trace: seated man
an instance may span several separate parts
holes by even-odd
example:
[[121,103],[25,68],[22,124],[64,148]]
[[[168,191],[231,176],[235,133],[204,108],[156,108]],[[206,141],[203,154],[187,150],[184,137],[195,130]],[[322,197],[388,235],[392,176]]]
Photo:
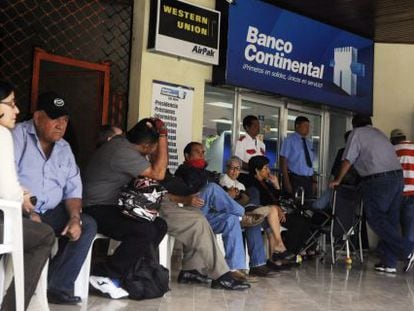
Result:
[[237,270],[245,269],[245,256],[240,223],[240,219],[244,214],[244,208],[234,200],[217,184],[219,176],[205,169],[207,164],[204,158],[204,150],[203,145],[197,142],[190,142],[184,149],[185,162],[180,166],[175,173],[176,176],[182,178],[187,186],[189,194],[194,194],[199,192],[199,196],[203,201],[204,206],[200,209],[206,217],[212,228],[215,233],[221,233],[224,241],[226,261],[235,276],[242,280],[246,280],[246,277]]
[[82,200],[82,186],[79,171],[69,144],[62,138],[65,132],[69,120],[68,116],[67,103],[57,94],[50,92],[39,96],[37,111],[31,120],[18,124],[13,132],[15,147],[15,159],[20,183],[37,197],[37,203],[31,218],[48,224],[54,229],[56,236],[60,237],[59,244],[59,249],[55,257],[50,261],[48,279],[48,299],[50,303],[65,304],[76,304],[82,301],[79,297],[73,295],[75,281],[83,264],[96,233],[96,223],[90,216],[81,214]]
[[[100,147],[92,157],[87,167],[84,178],[84,212],[95,218],[98,226],[98,232],[122,242],[109,259],[108,263],[103,263],[94,267],[89,283],[97,290],[115,299],[128,296],[127,292],[117,285],[139,258],[152,256],[152,248],[157,248],[167,231],[167,225],[165,221],[158,217],[153,221],[139,221],[122,214],[118,206],[118,198],[123,186],[133,179],[139,176],[158,180],[163,179],[167,165],[167,141],[165,133],[156,128],[156,121],[160,124],[161,120],[143,119],[127,132],[126,137],[120,136],[115,136]],[[153,161],[149,162],[146,157],[150,155]]]

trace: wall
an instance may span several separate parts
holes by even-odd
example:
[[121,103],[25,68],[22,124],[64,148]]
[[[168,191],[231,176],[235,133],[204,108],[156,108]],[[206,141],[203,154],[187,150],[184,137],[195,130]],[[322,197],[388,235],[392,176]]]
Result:
[[402,44],[389,44],[375,43],[374,78],[374,116],[373,121],[375,126],[379,128],[388,136],[393,128],[400,128],[405,132],[409,139],[414,139],[414,88],[413,84],[414,54],[414,45]]
[[[173,56],[163,54],[159,54],[147,51],[147,47],[149,20],[150,0],[143,1],[135,1],[134,12],[133,35],[131,57],[129,105],[128,120],[128,129],[132,126],[140,119],[144,117],[150,116],[151,110],[152,88],[152,80],[158,80],[193,87],[194,91],[193,125],[193,140],[201,140],[202,132],[204,93],[205,82],[211,80],[212,66],[190,61]],[[198,5],[210,8],[215,8],[215,0],[193,0],[186,2],[191,2]]]

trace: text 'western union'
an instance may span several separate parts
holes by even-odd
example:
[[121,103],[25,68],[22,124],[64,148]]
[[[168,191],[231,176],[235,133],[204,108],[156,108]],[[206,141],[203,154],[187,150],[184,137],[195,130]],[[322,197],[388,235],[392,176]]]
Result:
[[208,37],[208,27],[201,26],[192,24],[191,22],[200,23],[198,24],[208,25],[209,22],[207,17],[180,9],[175,8],[167,5],[163,5],[163,13],[173,15],[183,19],[184,21],[177,20],[177,28],[194,33],[203,35]]

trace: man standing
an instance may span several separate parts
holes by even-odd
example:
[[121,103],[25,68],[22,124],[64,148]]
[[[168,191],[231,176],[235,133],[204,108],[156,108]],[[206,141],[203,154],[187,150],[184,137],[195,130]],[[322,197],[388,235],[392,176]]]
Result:
[[402,166],[404,179],[404,186],[402,203],[401,208],[401,226],[403,235],[411,241],[414,242],[414,143],[406,139],[406,136],[402,130],[398,129],[395,129],[391,131],[390,139],[391,143],[395,146],[396,152]]
[[68,115],[67,104],[62,97],[52,92],[40,94],[37,109],[34,114],[33,119],[17,125],[13,132],[15,147],[15,159],[20,183],[37,197],[37,203],[31,218],[48,224],[54,229],[56,236],[60,237],[59,244],[59,250],[49,265],[48,296],[49,302],[60,304],[76,304],[82,301],[79,297],[73,295],[75,281],[89,250],[92,241],[96,234],[96,222],[90,217],[82,214],[82,186],[79,171],[69,144],[62,138],[65,132],[69,119]]
[[383,133],[372,126],[371,117],[356,114],[352,120],[353,130],[347,142],[343,156],[343,161],[338,176],[330,184],[331,188],[339,185],[352,164],[361,177],[361,183],[362,195],[368,223],[380,239],[378,247],[380,262],[374,266],[376,271],[391,273],[395,273],[398,259],[409,259],[404,269],[406,271],[410,270],[414,262],[414,257],[412,253],[414,247],[414,243],[402,237],[399,231],[399,217],[403,186],[403,175],[400,164],[393,147]]
[[303,187],[305,194],[305,198],[312,198],[313,192],[313,175],[314,173],[312,164],[315,159],[311,141],[307,139],[310,127],[309,119],[303,116],[299,116],[294,120],[295,132],[291,134],[283,141],[280,153],[280,165],[283,176],[283,188],[286,193],[292,195],[297,191],[299,187]]
[[249,172],[248,171],[248,163],[251,157],[265,154],[265,144],[260,140],[257,137],[260,131],[260,125],[259,121],[257,117],[252,115],[247,115],[243,120],[243,127],[248,134],[240,137],[236,144],[235,152],[235,156],[238,156],[242,161],[242,168],[245,173]]

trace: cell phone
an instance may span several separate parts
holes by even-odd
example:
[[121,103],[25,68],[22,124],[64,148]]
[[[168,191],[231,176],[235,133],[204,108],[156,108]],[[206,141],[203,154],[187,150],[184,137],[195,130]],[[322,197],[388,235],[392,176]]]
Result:
[[37,197],[35,196],[31,196],[29,199],[31,204],[34,206],[37,204]]

